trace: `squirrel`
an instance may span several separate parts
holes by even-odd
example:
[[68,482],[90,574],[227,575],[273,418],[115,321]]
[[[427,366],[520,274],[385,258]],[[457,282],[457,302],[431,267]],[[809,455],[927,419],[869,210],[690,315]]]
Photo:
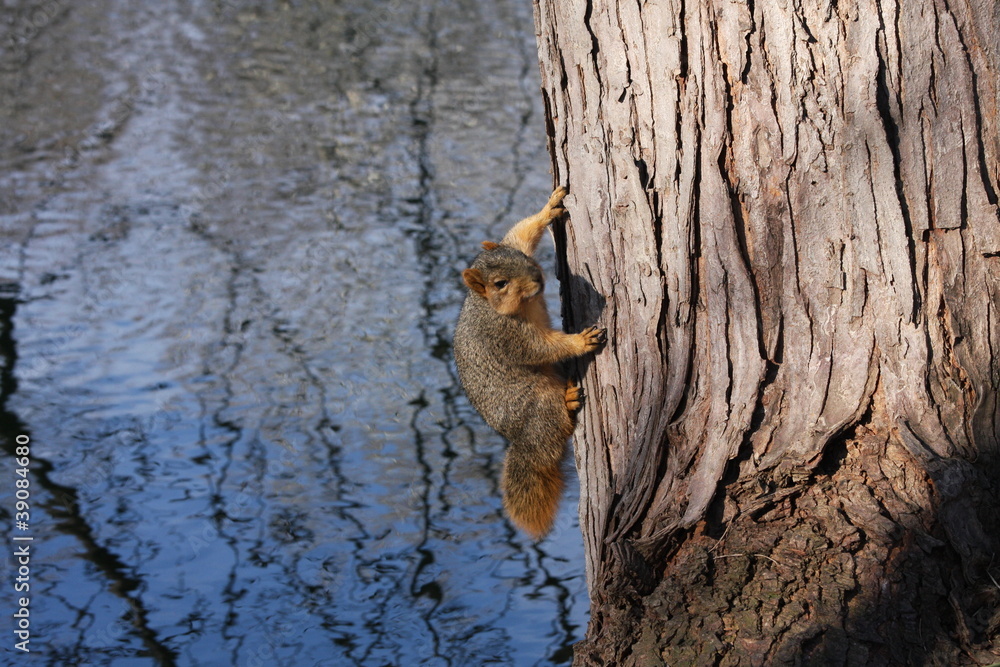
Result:
[[581,406],[581,389],[559,373],[554,364],[595,350],[606,342],[606,330],[593,326],[573,335],[552,329],[543,295],[544,279],[540,266],[532,257],[547,226],[566,212],[560,205],[567,191],[560,187],[554,191],[542,211],[515,224],[499,243],[483,242],[483,250],[461,275],[468,290],[454,333],[454,354],[460,381],[471,403],[490,426],[509,441],[501,479],[504,507],[511,520],[537,540],[551,530],[564,486],[563,465],[567,441],[575,426],[575,414]]

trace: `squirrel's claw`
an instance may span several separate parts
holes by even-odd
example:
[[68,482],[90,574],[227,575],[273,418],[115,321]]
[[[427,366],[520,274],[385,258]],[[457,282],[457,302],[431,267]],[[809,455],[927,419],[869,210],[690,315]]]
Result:
[[560,186],[553,191],[543,211],[545,215],[546,221],[554,220],[564,215],[567,211],[560,205],[567,192],[565,188]]
[[600,328],[595,326],[591,326],[581,332],[581,336],[583,336],[588,350],[592,350],[604,345],[607,341],[607,336],[606,329]]
[[565,187],[559,186],[551,194],[547,204],[548,207],[554,207],[559,205],[568,192]]
[[568,381],[565,393],[565,401],[568,412],[572,414],[579,410],[582,404],[583,398],[583,392],[579,385],[572,381]]

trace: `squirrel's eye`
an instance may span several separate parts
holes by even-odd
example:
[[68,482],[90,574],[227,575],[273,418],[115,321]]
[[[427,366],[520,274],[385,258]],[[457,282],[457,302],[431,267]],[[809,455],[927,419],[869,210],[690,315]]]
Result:
[[499,281],[495,281],[494,286],[498,289],[502,289],[508,284],[508,280],[497,280]]

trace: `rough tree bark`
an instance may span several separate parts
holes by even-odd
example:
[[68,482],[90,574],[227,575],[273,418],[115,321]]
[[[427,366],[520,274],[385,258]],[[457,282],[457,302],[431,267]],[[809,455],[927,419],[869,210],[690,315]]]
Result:
[[597,322],[609,329],[609,347],[581,370],[587,399],[575,442],[592,611],[587,639],[576,648],[577,664],[640,665],[952,665],[1000,663],[1000,609],[998,387],[1000,383],[1000,129],[998,125],[1000,11],[993,0],[624,0],[536,0],[535,17],[555,181],[568,186],[571,221],[559,231],[566,324],[573,330]]

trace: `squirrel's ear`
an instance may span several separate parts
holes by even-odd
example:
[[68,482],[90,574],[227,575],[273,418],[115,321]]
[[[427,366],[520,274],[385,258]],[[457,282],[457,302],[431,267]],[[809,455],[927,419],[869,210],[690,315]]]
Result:
[[488,251],[497,248],[501,244],[490,241],[483,241],[482,244],[483,249]]
[[479,270],[474,268],[470,268],[463,271],[463,280],[468,287],[480,295],[484,297],[486,296],[486,285]]

